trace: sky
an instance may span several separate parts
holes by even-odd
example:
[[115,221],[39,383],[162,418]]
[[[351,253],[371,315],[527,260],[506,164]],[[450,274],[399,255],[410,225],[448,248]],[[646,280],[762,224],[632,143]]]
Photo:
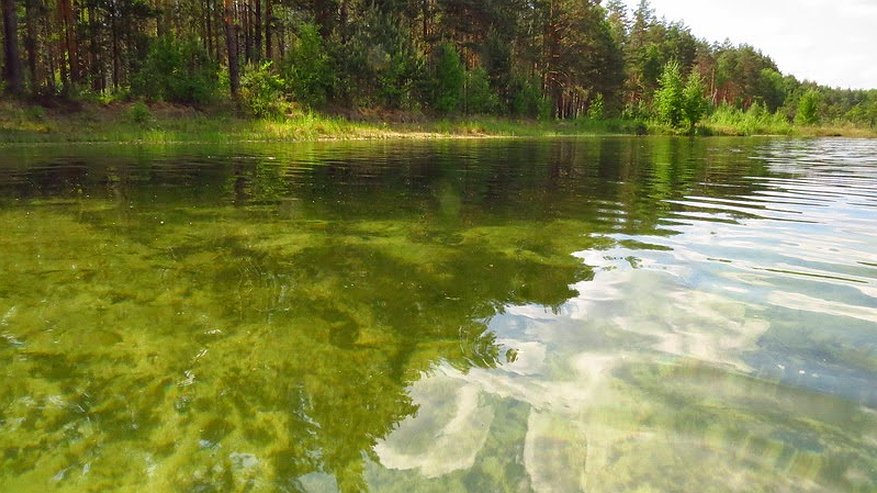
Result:
[[[750,44],[772,58],[783,73],[834,87],[868,89],[877,88],[877,0],[650,0],[657,16],[671,21],[682,20],[696,37],[720,42],[728,38],[735,44],[744,43]],[[639,0],[626,0],[634,9]]]

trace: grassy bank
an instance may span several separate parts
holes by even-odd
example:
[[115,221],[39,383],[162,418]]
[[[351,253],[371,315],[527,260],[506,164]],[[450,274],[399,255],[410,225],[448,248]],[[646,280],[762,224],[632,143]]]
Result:
[[423,139],[457,137],[524,136],[530,137],[593,134],[628,134],[637,131],[637,123],[623,120],[593,120],[553,122],[482,117],[431,120],[423,118],[401,118],[396,114],[390,122],[377,117],[361,120],[311,113],[304,113],[274,120],[241,118],[228,111],[218,110],[203,112],[184,107],[164,105],[153,105],[147,109],[144,105],[121,104],[108,106],[95,105],[72,108],[50,108],[0,101],[0,143],[81,142],[135,142],[158,143],[183,142],[276,141],[345,140],[404,138]]
[[[361,119],[305,113],[274,120],[263,120],[238,117],[233,112],[220,109],[204,112],[181,106],[129,104],[68,106],[45,107],[5,101],[0,103],[0,143],[84,142],[142,142],[147,143],[202,142],[302,141],[331,140],[467,138],[472,137],[535,137],[624,134],[675,134],[670,128],[627,120],[594,120],[554,121],[518,120],[490,117],[476,117],[432,120],[421,117],[391,115],[387,119],[378,114]],[[802,127],[793,125],[772,115],[753,116],[748,113],[727,114],[716,112],[700,125],[699,133],[705,135],[765,135],[877,137],[877,130],[846,125]]]

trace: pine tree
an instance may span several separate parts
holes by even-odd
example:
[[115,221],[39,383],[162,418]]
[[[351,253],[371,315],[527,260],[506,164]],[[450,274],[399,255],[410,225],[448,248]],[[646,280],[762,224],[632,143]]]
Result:
[[18,48],[17,23],[18,22],[15,1],[13,0],[2,0],[2,14],[4,26],[4,79],[6,83],[8,91],[14,94],[20,94],[23,88],[20,53]]
[[433,105],[436,110],[443,114],[453,113],[459,110],[462,102],[465,79],[465,70],[456,48],[451,43],[445,43],[439,47],[438,61],[436,65],[434,78],[435,82]]

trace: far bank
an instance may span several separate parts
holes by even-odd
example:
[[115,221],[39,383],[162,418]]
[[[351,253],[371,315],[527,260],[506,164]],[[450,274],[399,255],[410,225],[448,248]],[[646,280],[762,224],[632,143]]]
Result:
[[[285,142],[331,140],[481,138],[498,137],[553,137],[557,136],[675,134],[676,130],[649,122],[620,119],[537,120],[490,117],[430,118],[421,114],[386,113],[348,114],[301,113],[270,119],[245,118],[226,108],[216,108],[204,111],[184,106],[161,104],[148,105],[141,103],[43,105],[4,101],[0,105],[0,143],[129,142],[156,143],[189,142]],[[877,137],[877,129],[848,125],[797,126],[790,124],[742,116],[735,118],[717,112],[697,127],[696,135],[755,135]]]

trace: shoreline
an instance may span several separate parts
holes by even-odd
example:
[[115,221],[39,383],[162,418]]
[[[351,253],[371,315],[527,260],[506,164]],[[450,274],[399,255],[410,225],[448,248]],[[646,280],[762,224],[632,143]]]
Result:
[[[191,108],[165,105],[153,105],[145,115],[131,111],[136,105],[122,104],[107,106],[90,105],[71,111],[67,111],[8,101],[0,103],[0,146],[47,144],[168,144],[337,142],[405,140],[412,141],[520,138],[578,137],[660,135],[674,136],[680,133],[644,122],[623,119],[553,121],[523,120],[495,117],[463,117],[451,119],[428,119],[421,115],[414,121],[355,121],[342,117],[310,113],[295,115],[282,119],[258,119],[235,116],[228,112],[218,113],[200,112]],[[700,125],[697,137],[737,136],[802,138],[827,137],[860,138],[877,138],[877,129],[847,126],[791,127],[791,131],[775,134],[759,132],[748,133],[743,129],[707,123]]]

